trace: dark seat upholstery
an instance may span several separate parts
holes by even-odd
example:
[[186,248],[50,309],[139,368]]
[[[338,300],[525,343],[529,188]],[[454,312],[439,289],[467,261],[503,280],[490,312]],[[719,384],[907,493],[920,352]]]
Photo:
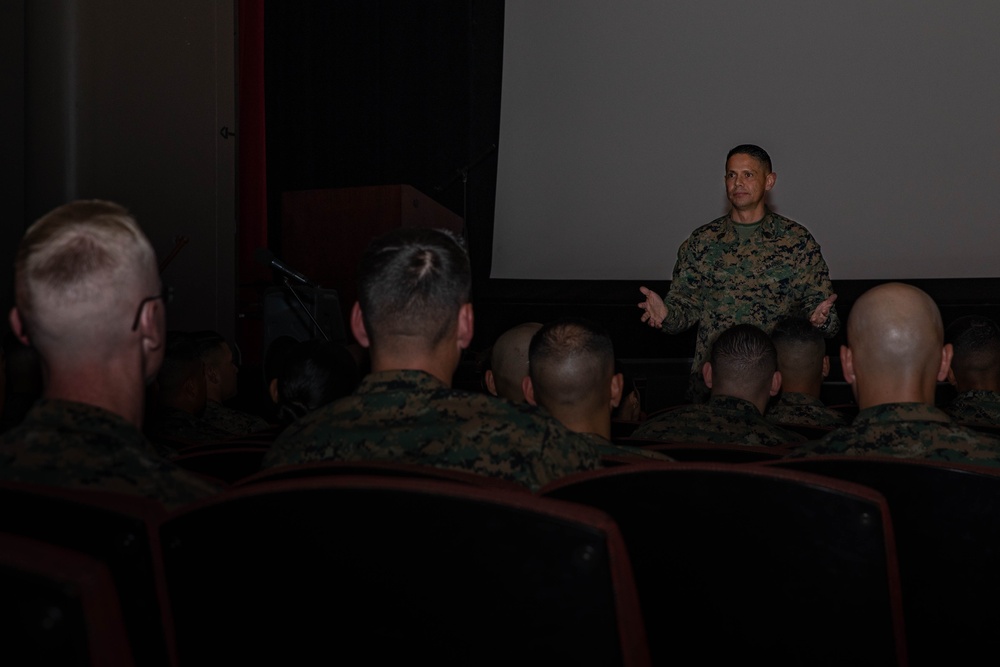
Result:
[[158,562],[154,557],[160,550],[153,527],[166,512],[159,503],[136,496],[92,491],[82,491],[3,481],[0,485],[0,531],[67,548],[87,555],[104,564],[114,579],[131,644],[133,658],[137,665],[172,665],[172,626],[159,589]]
[[112,577],[103,563],[84,554],[10,534],[0,532],[0,664],[24,667],[58,665],[62,667],[88,666],[101,667],[129,667],[134,664]]
[[897,665],[906,662],[892,530],[885,501],[871,489],[803,473],[724,464],[666,463],[593,471],[559,480],[541,489],[544,496],[587,504],[607,511],[619,524],[631,555],[654,665],[716,665],[735,664],[800,665]]
[[985,656],[1000,655],[1000,537],[1000,470],[995,468],[887,457],[826,456],[786,460],[770,464],[784,470],[802,471],[863,484],[880,492],[888,500],[897,542],[911,665],[968,665],[981,663]]
[[230,484],[256,473],[260,470],[262,460],[268,449],[268,445],[242,445],[222,444],[186,450],[172,459],[174,463],[194,473]]
[[181,664],[380,664],[509,665],[513,664],[648,665],[648,655],[628,558],[615,523],[596,510],[538,498],[530,494],[485,490],[444,481],[362,477],[300,479],[251,485],[173,514],[161,527],[166,578],[175,619]]

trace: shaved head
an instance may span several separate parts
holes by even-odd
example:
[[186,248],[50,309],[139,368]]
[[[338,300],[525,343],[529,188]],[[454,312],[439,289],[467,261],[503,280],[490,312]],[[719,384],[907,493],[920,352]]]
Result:
[[[912,401],[917,399],[913,392],[917,391],[925,402],[933,403],[933,389],[940,376],[943,361],[945,376],[950,358],[950,345],[943,360],[944,330],[940,313],[933,299],[919,288],[900,283],[887,283],[868,290],[855,303],[850,314],[847,330],[849,354],[849,369],[845,366],[845,376],[855,387],[855,392],[868,390],[881,397],[878,402]],[[931,392],[929,401],[926,396],[928,386]]]
[[496,341],[491,352],[490,363],[497,395],[516,402],[523,402],[522,381],[528,373],[529,365],[528,361],[529,347],[533,335],[543,326],[539,323],[531,322],[518,325],[503,333]]

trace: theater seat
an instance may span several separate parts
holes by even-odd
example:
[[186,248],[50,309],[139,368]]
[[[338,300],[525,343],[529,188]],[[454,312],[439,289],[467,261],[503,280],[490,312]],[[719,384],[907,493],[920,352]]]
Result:
[[597,510],[538,498],[530,494],[485,490],[450,482],[356,476],[288,480],[250,485],[175,513],[161,524],[166,580],[175,617],[180,664],[374,664],[491,665],[536,664],[565,665],[647,665],[648,655],[627,553],[614,522]]
[[894,541],[886,503],[878,493],[857,485],[808,474],[750,466],[703,463],[670,463],[616,468],[579,474],[543,487],[542,496],[589,505],[607,511],[619,525],[630,552],[649,637],[651,657],[655,665],[903,665],[906,659]]

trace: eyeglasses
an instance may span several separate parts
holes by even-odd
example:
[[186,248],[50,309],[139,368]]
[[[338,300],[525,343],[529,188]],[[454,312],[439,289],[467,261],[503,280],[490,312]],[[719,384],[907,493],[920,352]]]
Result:
[[150,302],[159,299],[163,299],[164,303],[167,304],[173,300],[173,288],[168,286],[164,285],[160,294],[152,296],[146,297],[140,301],[131,330],[134,332],[138,329],[139,324],[143,307]]

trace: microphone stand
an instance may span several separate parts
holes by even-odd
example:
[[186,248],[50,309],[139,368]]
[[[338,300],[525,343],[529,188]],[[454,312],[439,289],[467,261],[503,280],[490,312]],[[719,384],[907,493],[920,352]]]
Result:
[[463,190],[463,225],[465,233],[467,246],[469,242],[468,235],[469,224],[467,219],[468,201],[468,179],[469,173],[488,157],[497,149],[497,145],[493,143],[479,155],[470,162],[457,169],[453,177],[445,184],[434,189],[440,194],[446,191],[457,181],[461,179]]
[[[284,278],[284,284],[293,295],[296,300],[312,321],[316,329],[323,335],[324,339],[328,342],[331,340],[317,320],[313,313],[306,306],[294,288],[292,287],[291,282],[286,275]],[[313,302],[315,306],[317,300],[314,292]]]

